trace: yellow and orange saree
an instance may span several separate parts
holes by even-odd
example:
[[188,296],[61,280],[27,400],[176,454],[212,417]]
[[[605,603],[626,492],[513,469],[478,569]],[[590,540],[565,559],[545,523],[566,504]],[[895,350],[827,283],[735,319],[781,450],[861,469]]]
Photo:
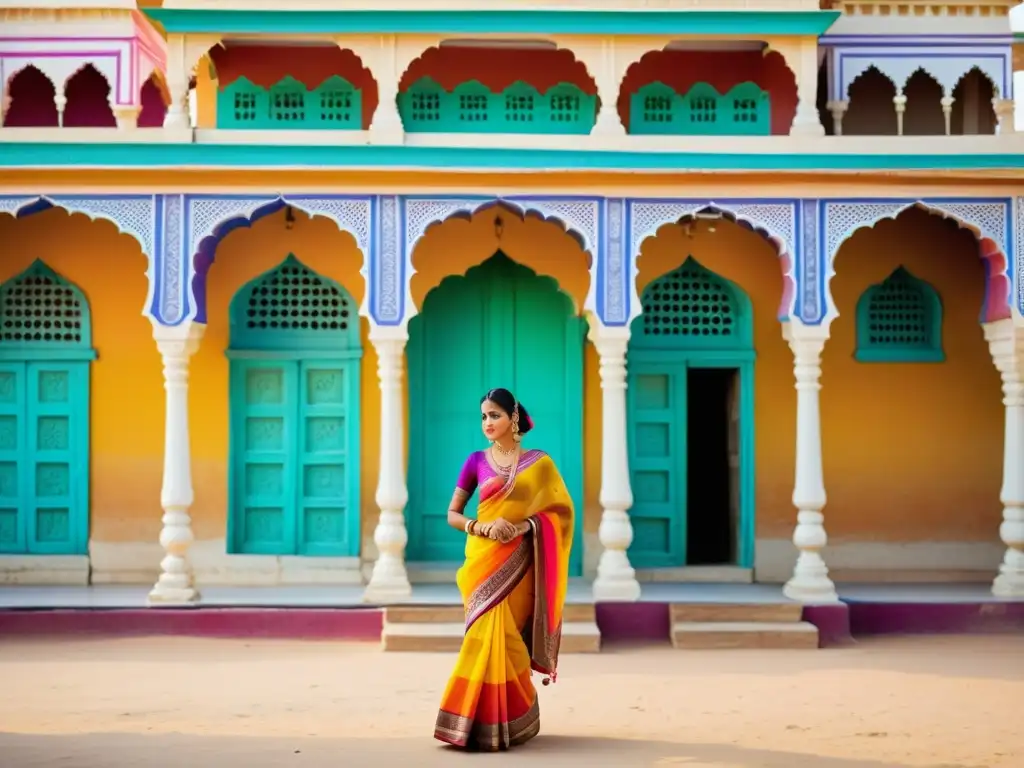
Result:
[[466,631],[456,666],[444,693],[435,728],[435,738],[456,746],[495,751],[524,743],[539,733],[539,710],[537,692],[531,680],[532,670],[545,675],[544,683],[555,680],[574,521],[571,497],[553,461],[541,451],[523,452],[516,468],[507,476],[499,475],[481,485],[477,519],[485,523],[501,517],[513,523],[529,521],[531,531],[505,544],[482,537],[470,536],[466,544],[466,561],[456,577],[466,610]]

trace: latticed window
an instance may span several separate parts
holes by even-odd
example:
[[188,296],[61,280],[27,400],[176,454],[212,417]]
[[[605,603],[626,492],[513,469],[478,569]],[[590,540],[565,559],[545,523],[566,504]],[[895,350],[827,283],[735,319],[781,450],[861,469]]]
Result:
[[0,341],[3,345],[44,346],[70,348],[89,348],[91,344],[88,310],[85,299],[80,290],[60,277],[41,261],[36,261],[29,269],[0,288]]
[[543,94],[526,82],[516,82],[499,93],[492,92],[479,81],[471,81],[459,84],[450,92],[446,91],[434,80],[424,76],[398,95],[398,107],[406,132],[422,132],[552,134],[584,134],[590,132],[596,120],[596,96],[587,94],[571,83],[558,83]]
[[231,83],[218,94],[217,111],[217,127],[224,129],[317,129],[358,130],[362,128],[361,92],[340,76],[331,76],[310,92],[303,83],[291,77],[286,77],[267,90],[242,77]]
[[235,297],[232,303],[232,330],[231,347],[237,349],[271,349],[293,347],[297,342],[297,337],[302,337],[301,347],[339,346],[337,334],[347,335],[358,346],[358,314],[351,298],[341,287],[315,273],[296,259],[292,254],[280,266],[253,281]]
[[681,267],[660,277],[645,289],[642,298],[643,311],[640,320],[642,324],[640,331],[644,346],[739,348],[750,344],[749,314],[735,287],[724,279],[706,269],[690,257]]
[[771,132],[770,95],[752,82],[739,83],[723,95],[707,82],[696,83],[683,96],[660,81],[642,86],[630,99],[629,133],[636,135],[767,135]]
[[933,288],[900,267],[881,283],[869,287],[858,301],[856,314],[857,344],[855,359],[864,362],[941,362],[944,358],[941,342],[942,310],[940,297]]

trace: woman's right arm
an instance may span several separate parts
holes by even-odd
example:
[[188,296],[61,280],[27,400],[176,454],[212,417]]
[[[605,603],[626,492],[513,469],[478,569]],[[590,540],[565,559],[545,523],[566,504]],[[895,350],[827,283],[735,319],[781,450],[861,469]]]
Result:
[[463,512],[468,501],[477,486],[477,471],[476,454],[471,454],[464,464],[457,481],[455,490],[449,505],[447,515],[448,524],[452,527],[471,535],[486,535],[475,520],[464,515]]

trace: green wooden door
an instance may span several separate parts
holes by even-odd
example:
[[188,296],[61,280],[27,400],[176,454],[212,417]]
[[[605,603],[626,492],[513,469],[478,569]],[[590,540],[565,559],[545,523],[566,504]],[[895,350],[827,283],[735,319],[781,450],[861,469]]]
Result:
[[322,556],[357,556],[359,552],[359,434],[360,340],[355,303],[340,285],[321,277],[290,255],[282,264],[243,287],[232,301],[230,365],[231,461],[228,532],[229,552],[250,554]]
[[676,567],[684,564],[686,549],[686,525],[687,433],[686,420],[687,384],[685,363],[666,361],[635,361],[630,365],[627,390],[628,436],[632,489],[634,502],[631,513],[634,536],[628,555],[635,568]]
[[[480,430],[479,399],[491,386],[506,386],[529,408],[537,427],[525,442],[550,454],[562,473],[577,506],[578,516],[582,516],[582,473],[583,321],[573,314],[571,302],[550,278],[540,277],[499,253],[463,277],[449,278],[427,296],[422,313],[411,322],[408,350],[410,409],[408,559],[413,562],[456,563],[463,559],[465,535],[447,526],[447,510],[461,465],[471,452],[487,447]],[[580,572],[582,524],[578,524],[572,566],[574,574]]]
[[0,552],[36,554],[83,554],[87,552],[89,487],[88,458],[89,432],[88,406],[89,378],[88,362],[48,362],[0,363]]
[[39,260],[0,287],[0,552],[45,555],[88,554],[89,521],[90,363],[97,356],[91,346],[91,319],[86,295]]
[[358,370],[354,364],[328,360],[308,361],[300,363],[299,409],[297,430],[300,483],[297,508],[298,554],[321,555],[357,554],[359,549],[359,499],[348,468],[351,456],[359,451],[358,419]]
[[295,524],[297,453],[297,368],[296,362],[233,360],[231,364],[231,399],[233,475],[230,524],[232,528],[232,552],[250,554],[294,554],[297,549],[297,528]]
[[738,469],[734,482],[738,493],[739,539],[736,546],[738,565],[750,567],[753,559],[754,516],[753,405],[753,318],[750,300],[739,287],[703,267],[691,257],[679,267],[647,285],[641,298],[643,313],[632,322],[627,364],[628,376],[627,404],[630,471],[634,503],[630,513],[635,536],[628,553],[633,566],[639,568],[682,567],[687,560],[687,451],[700,449],[700,445],[687,445],[687,371],[691,368],[736,368],[739,372],[740,388],[735,425]]

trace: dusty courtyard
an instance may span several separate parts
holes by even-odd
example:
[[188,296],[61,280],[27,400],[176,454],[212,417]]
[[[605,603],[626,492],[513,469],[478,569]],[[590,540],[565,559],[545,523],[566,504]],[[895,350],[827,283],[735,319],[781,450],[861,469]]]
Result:
[[489,763],[545,766],[686,766],[690,768],[893,768],[905,766],[964,768],[1024,766],[1024,636],[960,638],[912,638],[867,642],[848,649],[801,652],[680,652],[669,649],[628,650],[563,658],[558,685],[542,689],[542,733],[532,744],[505,755],[464,755],[430,739],[438,698],[454,658],[446,654],[384,654],[367,644],[189,639],[185,638],[0,640],[0,767],[139,768],[404,766],[408,768]]

